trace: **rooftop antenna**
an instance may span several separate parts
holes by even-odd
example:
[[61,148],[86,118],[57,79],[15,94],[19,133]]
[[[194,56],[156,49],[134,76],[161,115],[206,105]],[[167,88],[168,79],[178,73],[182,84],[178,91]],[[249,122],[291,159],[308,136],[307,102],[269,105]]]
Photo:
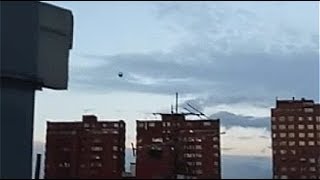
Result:
[[210,118],[203,113],[189,104],[188,102],[187,104],[190,108],[191,106],[191,108],[199,113],[201,113],[199,114],[207,118],[208,119]]
[[184,107],[183,109],[187,110],[188,112],[198,116],[200,119],[201,114],[198,114],[193,112],[188,109],[189,108]]
[[176,92],[176,112],[178,115],[178,92]]

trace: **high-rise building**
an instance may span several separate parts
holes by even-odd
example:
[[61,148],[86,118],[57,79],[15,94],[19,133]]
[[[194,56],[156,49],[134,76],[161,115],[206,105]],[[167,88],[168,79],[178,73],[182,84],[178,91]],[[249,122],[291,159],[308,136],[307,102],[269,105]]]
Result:
[[295,100],[294,98],[291,100],[276,100],[276,107],[271,109],[272,140],[273,156],[273,175],[274,179],[320,179],[320,104],[316,104],[313,100],[307,100],[303,98],[300,100]]
[[221,179],[220,132],[219,119],[213,120],[185,120],[185,114],[171,113],[173,114],[160,114],[162,118],[161,120],[137,120],[137,130],[136,177],[139,179],[170,178],[199,178],[203,179],[207,178],[214,179]]
[[120,179],[125,169],[125,122],[121,120],[119,121],[97,121],[97,117],[93,115],[84,115],[82,121],[83,122],[47,122],[46,154],[45,161],[45,178],[52,179],[78,178],[83,179],[90,179],[111,178]]

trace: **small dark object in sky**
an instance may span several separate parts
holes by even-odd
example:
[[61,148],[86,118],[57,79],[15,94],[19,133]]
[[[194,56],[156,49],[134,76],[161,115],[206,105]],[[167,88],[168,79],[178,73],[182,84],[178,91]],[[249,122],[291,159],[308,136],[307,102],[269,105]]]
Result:
[[121,72],[119,72],[118,75],[119,77],[123,77],[123,73]]

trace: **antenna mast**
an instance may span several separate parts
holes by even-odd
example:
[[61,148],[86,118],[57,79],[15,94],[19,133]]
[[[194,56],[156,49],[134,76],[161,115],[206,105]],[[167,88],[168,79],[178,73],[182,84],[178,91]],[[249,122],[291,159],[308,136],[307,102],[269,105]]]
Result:
[[176,112],[178,115],[178,92],[176,92]]

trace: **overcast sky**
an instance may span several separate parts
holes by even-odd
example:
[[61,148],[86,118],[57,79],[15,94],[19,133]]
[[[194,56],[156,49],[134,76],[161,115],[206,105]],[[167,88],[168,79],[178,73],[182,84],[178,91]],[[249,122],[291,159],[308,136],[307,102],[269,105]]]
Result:
[[[175,102],[174,93],[180,92],[180,110],[188,101],[209,116],[222,119],[222,129],[228,132],[222,136],[223,154],[230,155],[253,155],[270,157],[269,119],[270,109],[275,103],[275,98],[286,99],[294,96],[298,98],[305,97],[319,101],[319,2],[49,2],[56,5],[72,10],[74,17],[74,45],[71,51],[69,67],[69,87],[67,91],[54,91],[45,89],[36,93],[35,122],[34,140],[45,142],[46,121],[73,120],[80,120],[82,114],[88,111],[103,119],[124,119],[127,124],[127,145],[135,141],[135,119],[153,119],[152,112],[170,112],[170,106]],[[123,78],[118,77],[118,72],[123,72]]]

